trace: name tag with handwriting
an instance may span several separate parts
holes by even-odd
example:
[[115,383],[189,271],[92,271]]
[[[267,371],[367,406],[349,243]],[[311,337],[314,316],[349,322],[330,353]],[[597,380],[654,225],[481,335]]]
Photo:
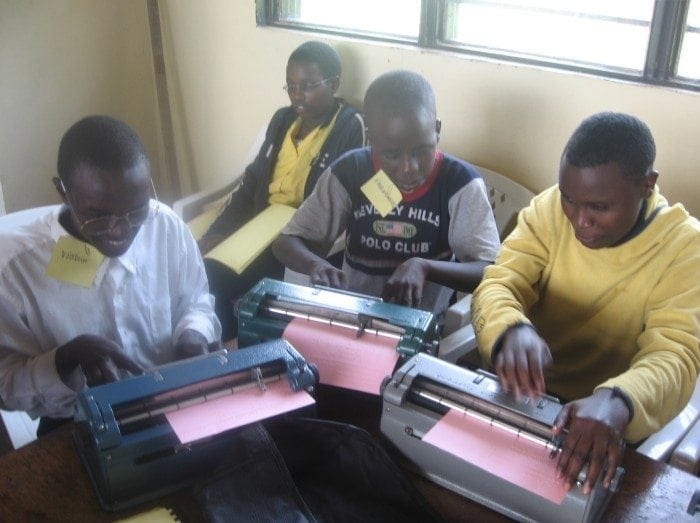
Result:
[[402,194],[398,188],[383,170],[379,170],[374,176],[361,186],[362,191],[382,217],[386,217],[402,200]]
[[62,236],[57,242],[46,270],[46,275],[53,278],[85,287],[92,286],[98,269],[105,256],[94,247],[71,236]]

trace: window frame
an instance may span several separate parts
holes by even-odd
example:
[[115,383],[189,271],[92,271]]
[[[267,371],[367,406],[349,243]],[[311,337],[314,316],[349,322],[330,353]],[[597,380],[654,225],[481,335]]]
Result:
[[452,52],[469,56],[589,74],[646,84],[672,87],[700,92],[700,81],[676,76],[690,0],[655,0],[644,66],[642,73],[599,66],[591,66],[554,59],[542,59],[521,55],[517,53],[493,52],[444,41],[446,15],[449,5],[447,0],[421,0],[421,13],[418,39],[405,38],[362,31],[352,31],[279,20],[278,0],[256,0],[256,25],[268,26],[351,38],[412,46],[418,48]]

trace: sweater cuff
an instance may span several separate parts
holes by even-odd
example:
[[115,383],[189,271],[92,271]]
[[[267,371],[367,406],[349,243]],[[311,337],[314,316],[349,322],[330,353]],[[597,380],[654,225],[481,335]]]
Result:
[[634,407],[634,403],[630,396],[623,390],[617,386],[611,386],[603,385],[595,388],[594,392],[598,390],[604,389],[608,389],[612,391],[611,396],[613,398],[617,398],[623,401],[628,410],[629,414],[628,419],[628,425],[634,417],[635,408]]
[[628,409],[629,413],[628,420],[628,424],[633,419],[634,415],[634,405],[631,399],[620,387],[614,386],[612,390],[612,397],[616,397],[622,400],[625,404]]

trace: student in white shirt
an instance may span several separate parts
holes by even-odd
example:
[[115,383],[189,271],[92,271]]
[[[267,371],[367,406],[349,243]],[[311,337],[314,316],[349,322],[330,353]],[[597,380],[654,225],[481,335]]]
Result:
[[[104,116],[91,116],[77,122],[63,135],[58,154],[58,177],[53,180],[64,203],[59,210],[13,232],[0,235],[0,407],[27,411],[33,418],[40,417],[39,436],[72,416],[76,394],[85,387],[115,380],[176,359],[206,352],[211,347],[218,346],[221,330],[215,315],[199,250],[186,225],[168,208],[153,198],[148,156],[138,136],[126,123]],[[66,274],[67,265],[87,276],[87,283],[74,283]],[[91,270],[81,255],[88,253],[96,264]],[[46,271],[53,259],[52,267],[63,259],[63,270]]]

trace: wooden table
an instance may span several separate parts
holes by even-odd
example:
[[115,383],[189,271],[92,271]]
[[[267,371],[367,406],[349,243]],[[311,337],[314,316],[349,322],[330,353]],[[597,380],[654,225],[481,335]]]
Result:
[[[186,492],[168,496],[134,510],[111,514],[101,510],[87,474],[75,450],[72,439],[72,425],[67,425],[21,449],[0,456],[0,521],[114,521],[159,505],[171,507],[186,521],[201,522],[202,518],[190,493]],[[700,478],[652,460],[631,450],[627,450],[623,463],[626,473],[620,489],[613,497],[602,521],[698,521],[700,514],[694,517],[685,512],[695,490],[700,488]],[[508,521],[505,517],[409,472],[409,476],[439,514],[449,521]],[[379,419],[373,419],[370,427],[365,427],[372,433],[376,433]],[[346,418],[358,417],[358,409],[352,409]]]

